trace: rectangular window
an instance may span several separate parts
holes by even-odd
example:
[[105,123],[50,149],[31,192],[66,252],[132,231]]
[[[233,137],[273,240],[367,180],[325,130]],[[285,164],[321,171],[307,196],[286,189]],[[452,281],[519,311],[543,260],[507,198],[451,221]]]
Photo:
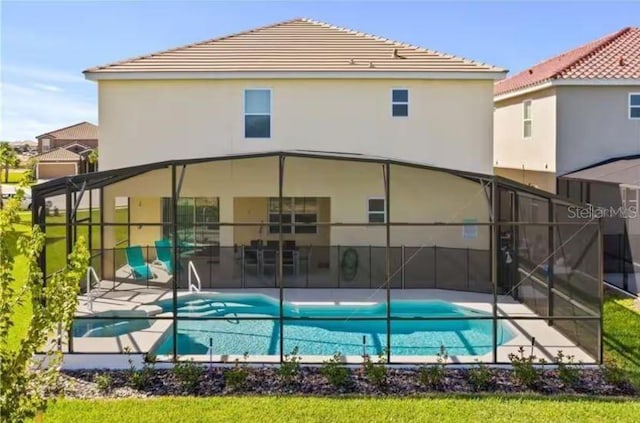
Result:
[[368,223],[385,223],[385,198],[368,198]]
[[245,138],[271,138],[271,90],[267,89],[246,89],[244,95],[244,124]]
[[[308,234],[316,234],[317,230],[318,208],[318,202],[316,198],[306,197],[283,197],[282,226],[283,233]],[[279,200],[276,196],[269,199],[269,233],[273,234],[277,234],[279,230]],[[292,226],[291,223],[303,226]]]
[[532,104],[531,99],[523,102],[523,138],[530,138],[532,135]]
[[46,152],[50,151],[50,139],[47,138],[43,138],[42,141],[42,152]]
[[630,94],[629,95],[629,119],[640,119],[640,93],[632,93]]
[[407,89],[392,89],[392,117],[408,117],[409,94]]
[[[185,245],[202,245],[215,246],[219,245],[219,199],[215,197],[183,197],[178,199],[177,206],[177,215],[176,220],[178,243],[184,248]],[[163,237],[167,239],[173,239],[173,229],[171,223],[172,210],[171,209],[171,198],[162,198]]]

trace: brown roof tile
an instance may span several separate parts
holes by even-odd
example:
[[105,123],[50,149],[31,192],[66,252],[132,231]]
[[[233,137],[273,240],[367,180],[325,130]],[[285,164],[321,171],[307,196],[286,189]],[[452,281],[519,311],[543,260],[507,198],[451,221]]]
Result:
[[81,156],[71,151],[61,147],[57,149],[36,156],[37,161],[76,161],[80,160]]
[[49,137],[59,139],[98,139],[98,126],[88,122],[82,122],[61,129],[55,130],[38,136],[35,138]]
[[504,70],[490,65],[343,28],[307,19],[295,19],[239,33],[115,63],[88,69],[85,73],[134,72],[349,72],[358,71],[377,72],[381,71],[406,72],[504,72]]
[[628,27],[621,30],[549,59],[495,84],[494,95],[500,95],[539,84],[550,80],[565,79],[633,79],[640,78],[640,28],[634,27]]

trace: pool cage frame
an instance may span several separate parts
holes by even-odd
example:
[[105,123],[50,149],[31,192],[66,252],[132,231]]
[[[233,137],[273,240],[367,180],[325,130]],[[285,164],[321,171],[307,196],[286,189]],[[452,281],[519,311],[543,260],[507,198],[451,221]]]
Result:
[[[292,223],[282,223],[286,158],[307,158],[380,164],[383,168],[385,209],[383,223],[349,223],[315,222],[316,226],[384,226],[386,241],[384,258],[386,302],[386,363],[394,364],[392,349],[392,322],[404,320],[490,320],[492,324],[492,360],[487,364],[509,364],[498,360],[498,323],[504,320],[533,320],[546,321],[549,326],[562,321],[597,322],[596,344],[589,350],[596,363],[601,363],[603,358],[602,331],[603,327],[602,248],[602,221],[594,218],[587,222],[559,221],[554,210],[556,206],[573,207],[582,206],[556,195],[497,176],[443,168],[386,158],[353,154],[329,153],[302,151],[277,151],[261,153],[228,155],[215,157],[166,161],[60,178],[35,185],[32,189],[32,220],[45,233],[49,226],[65,226],[67,256],[72,251],[79,227],[87,227],[89,249],[92,245],[92,229],[98,225],[101,234],[99,254],[104,254],[104,226],[127,226],[129,234],[132,226],[158,226],[158,223],[138,222],[132,223],[128,215],[127,223],[104,222],[104,187],[156,170],[170,168],[171,178],[171,227],[173,239],[178,239],[178,201],[186,167],[202,163],[270,157],[278,157],[278,184],[279,222],[278,251],[282,252],[284,243],[283,226],[296,226]],[[391,253],[391,231],[393,227],[411,226],[422,227],[464,226],[489,227],[490,280],[492,287],[491,316],[439,317],[406,317],[392,316],[391,307],[392,278]],[[391,166],[401,166],[447,173],[479,183],[485,190],[490,207],[490,220],[485,222],[394,222],[391,215]],[[549,256],[546,261],[546,288],[547,298],[546,315],[520,316],[499,315],[498,307],[500,260],[500,226],[518,228],[523,225],[548,227]],[[553,302],[556,295],[561,294],[554,287],[553,257],[556,250],[555,230],[561,226],[591,227],[595,227],[598,256],[598,279],[597,312],[592,315],[555,315]],[[275,271],[276,286],[279,292],[279,317],[235,317],[247,321],[271,320],[279,323],[279,363],[285,359],[285,321],[298,318],[285,316],[283,309],[285,287],[283,253],[278,253]],[[178,358],[178,322],[188,320],[215,320],[224,318],[178,316],[177,308],[180,272],[175,272],[172,288],[173,312],[172,317],[149,316],[145,317],[127,316],[126,320],[172,320],[173,357]],[[548,209],[548,222],[519,221],[518,205],[520,196],[530,196],[546,204]],[[46,223],[48,197],[65,195],[65,223]],[[500,189],[510,192],[515,199],[512,206],[515,220],[499,221],[499,210],[501,206]],[[68,354],[111,355],[122,355],[122,352],[92,352],[74,351],[72,331],[68,335]],[[510,295],[519,284],[533,277],[535,272],[543,263],[532,263],[523,279],[511,285]],[[84,195],[89,196],[89,217],[78,220],[77,213]],[[93,222],[91,216],[95,201],[91,194],[95,190],[99,190],[100,222]],[[47,281],[47,255],[44,247],[39,259],[40,267]],[[260,223],[217,222],[218,227],[264,225]],[[173,263],[179,263],[180,256],[179,247],[172,247]],[[352,320],[383,320],[378,317],[352,316]],[[336,320],[345,318],[306,317],[307,320]],[[519,269],[519,254],[514,254],[515,268]],[[95,317],[76,317],[83,320]]]

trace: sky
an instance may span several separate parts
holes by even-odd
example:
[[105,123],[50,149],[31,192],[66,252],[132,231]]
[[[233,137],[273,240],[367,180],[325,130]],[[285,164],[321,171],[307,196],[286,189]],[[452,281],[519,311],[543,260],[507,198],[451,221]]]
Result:
[[628,26],[640,26],[640,2],[499,2],[477,1],[470,2],[390,1],[351,2],[345,1],[260,1],[189,1],[14,1],[0,0],[0,140],[23,140],[85,120],[98,124],[96,83],[85,80],[82,71],[87,68],[298,17],[305,17],[492,64],[517,72],[542,60]]

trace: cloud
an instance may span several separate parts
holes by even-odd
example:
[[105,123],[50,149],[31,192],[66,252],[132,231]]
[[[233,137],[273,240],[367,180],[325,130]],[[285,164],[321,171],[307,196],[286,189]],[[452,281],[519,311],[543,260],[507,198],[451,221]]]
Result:
[[44,84],[40,83],[34,83],[33,85],[34,87],[44,91],[57,92],[61,92],[65,91],[62,88],[55,85]]
[[82,121],[88,121],[97,122],[97,102],[93,99],[69,92],[64,92],[59,86],[47,86],[54,89],[44,89],[33,82],[25,83],[8,83],[6,81],[0,85],[0,92],[2,92],[2,109],[0,131],[0,140],[19,140],[32,139],[37,135]]
[[2,66],[3,78],[16,79],[24,80],[29,79],[48,82],[51,83],[63,83],[67,84],[86,83],[86,80],[80,72],[71,72],[55,69],[42,68],[33,66],[17,65],[3,63]]

